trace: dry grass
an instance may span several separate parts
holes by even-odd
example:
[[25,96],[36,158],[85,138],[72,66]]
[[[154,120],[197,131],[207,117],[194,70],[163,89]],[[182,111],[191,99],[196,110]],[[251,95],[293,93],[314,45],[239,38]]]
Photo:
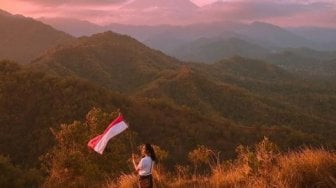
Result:
[[[241,147],[236,160],[228,162],[217,163],[216,165],[210,165],[211,173],[204,175],[196,175],[192,173],[191,167],[187,166],[176,166],[175,172],[168,173],[161,169],[156,170],[154,174],[154,183],[156,188],[165,187],[175,187],[179,188],[188,187],[212,187],[217,188],[226,187],[230,188],[240,187],[255,188],[253,187],[264,188],[276,187],[279,188],[323,187],[330,188],[336,187],[336,153],[322,149],[304,149],[300,151],[290,152],[286,154],[282,154],[278,152],[275,146],[266,139],[256,145],[254,152],[248,148]],[[108,187],[137,187],[137,175],[121,175],[116,184],[109,183]]]
[[279,158],[279,167],[278,176],[277,176],[284,187],[336,187],[336,153],[328,152],[322,149],[317,150],[307,149],[301,150],[303,151],[289,153],[288,155],[284,155]]
[[245,166],[241,165],[231,165],[227,167],[220,166],[213,170],[210,179],[210,181],[213,187],[238,187],[245,183],[247,179],[247,170]]
[[[137,175],[133,173],[134,174],[124,174],[115,180],[108,180],[107,183],[106,187],[109,188],[134,188],[138,187],[138,177]],[[168,187],[169,185],[167,184],[168,180],[168,179],[165,172],[163,171],[159,165],[158,165],[153,173],[153,178],[154,184],[156,188],[164,187]]]
[[110,180],[107,183],[107,188],[136,188],[138,185],[138,177],[134,174],[124,174],[120,176],[116,181]]

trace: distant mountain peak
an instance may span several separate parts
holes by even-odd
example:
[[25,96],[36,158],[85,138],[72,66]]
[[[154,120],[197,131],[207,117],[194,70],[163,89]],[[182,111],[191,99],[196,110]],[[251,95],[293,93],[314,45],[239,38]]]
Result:
[[284,29],[276,25],[265,22],[257,21],[255,21],[253,22],[249,25],[257,27],[269,28],[278,29],[282,29],[282,30]]
[[113,37],[118,37],[127,36],[125,35],[114,32],[110,30],[100,33],[94,34],[90,37],[96,38]]
[[161,9],[184,9],[186,10],[195,9],[199,7],[191,1],[189,0],[146,0],[134,0],[123,7],[123,8],[142,9],[150,8],[155,7]]
[[144,45],[133,38],[127,35],[121,34],[109,30],[104,32],[91,35],[90,37],[81,37],[79,38],[83,40],[81,41],[94,42],[98,42],[98,41],[102,43],[111,43],[111,42],[115,43],[120,40],[122,40],[123,43],[127,42],[131,42],[134,44],[132,45],[138,44],[142,46],[144,46]]
[[[64,76],[74,76],[90,80],[97,84],[102,85],[115,90],[127,92],[142,86],[144,83],[149,82],[154,79],[163,71],[175,69],[180,62],[158,51],[151,49],[134,39],[128,36],[115,33],[111,31],[97,34],[87,37],[81,37],[70,43],[50,50],[31,64],[31,66],[41,70],[50,72],[53,74]],[[122,81],[118,80],[122,77]]]

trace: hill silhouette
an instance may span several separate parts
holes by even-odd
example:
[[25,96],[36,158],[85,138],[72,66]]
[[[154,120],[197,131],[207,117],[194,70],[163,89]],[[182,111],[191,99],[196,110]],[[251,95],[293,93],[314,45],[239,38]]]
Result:
[[36,20],[19,15],[13,15],[7,12],[0,10],[0,27],[2,28],[0,32],[0,36],[2,39],[0,42],[0,59],[7,59],[16,61],[20,63],[29,63],[33,59],[40,55],[44,52],[49,48],[73,39],[73,37],[63,32],[56,30],[50,26]]

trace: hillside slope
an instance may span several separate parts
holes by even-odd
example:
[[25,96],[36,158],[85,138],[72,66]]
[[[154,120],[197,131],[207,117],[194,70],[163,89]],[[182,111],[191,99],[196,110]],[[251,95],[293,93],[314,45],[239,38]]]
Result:
[[[209,65],[199,64],[185,64],[160,52],[151,49],[127,36],[108,32],[78,39],[76,43],[60,47],[50,51],[35,61],[30,67],[52,73],[61,76],[72,76],[87,80],[111,90],[135,97],[166,100],[175,105],[184,106],[199,112],[218,118],[222,118],[248,126],[252,125],[267,126],[287,126],[311,134],[322,135],[329,139],[333,136],[328,130],[334,130],[336,123],[332,115],[336,111],[328,105],[335,102],[335,93],[319,87],[319,83],[315,83],[290,73],[274,65],[261,61],[235,57],[229,60]],[[314,100],[308,101],[302,100],[316,94],[320,96]],[[318,103],[319,108],[315,108]]]
[[[254,142],[265,135],[278,139],[279,135],[283,135],[288,140],[280,146],[288,147],[289,142],[294,140],[298,143],[306,142],[315,143],[318,138],[302,133],[304,137],[298,138],[293,137],[295,130],[278,128],[276,129],[247,127],[236,124],[232,121],[224,118],[213,118],[205,114],[201,114],[197,109],[186,108],[163,99],[147,98],[134,98],[114,93],[83,80],[71,78],[64,78],[52,76],[45,73],[24,69],[16,63],[1,61],[0,66],[0,126],[0,153],[10,157],[15,164],[19,164],[23,168],[38,167],[39,163],[38,158],[48,152],[54,144],[54,139],[51,130],[58,130],[61,124],[69,124],[77,120],[90,121],[84,115],[96,107],[108,113],[120,109],[129,123],[131,131],[136,133],[138,142],[152,142],[165,147],[176,158],[170,164],[181,162],[188,151],[199,144],[205,144],[220,149],[229,148],[233,151],[238,144]],[[98,116],[94,118],[99,122],[99,126],[102,130],[106,127],[109,120],[101,121],[107,116]],[[91,138],[87,137],[80,147],[86,147],[86,142]],[[233,152],[227,152],[225,156],[232,156]],[[288,131],[293,134],[286,135]],[[210,138],[222,138],[220,139],[208,139]]]

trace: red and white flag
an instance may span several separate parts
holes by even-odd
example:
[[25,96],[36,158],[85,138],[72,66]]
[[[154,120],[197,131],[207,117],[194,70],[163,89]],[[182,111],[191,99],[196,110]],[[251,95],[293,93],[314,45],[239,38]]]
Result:
[[119,116],[111,122],[107,128],[105,130],[103,134],[99,135],[92,139],[88,142],[88,146],[100,154],[103,154],[103,152],[109,140],[113,137],[117,135],[122,132],[128,128],[128,125],[123,121],[123,117],[120,113]]

